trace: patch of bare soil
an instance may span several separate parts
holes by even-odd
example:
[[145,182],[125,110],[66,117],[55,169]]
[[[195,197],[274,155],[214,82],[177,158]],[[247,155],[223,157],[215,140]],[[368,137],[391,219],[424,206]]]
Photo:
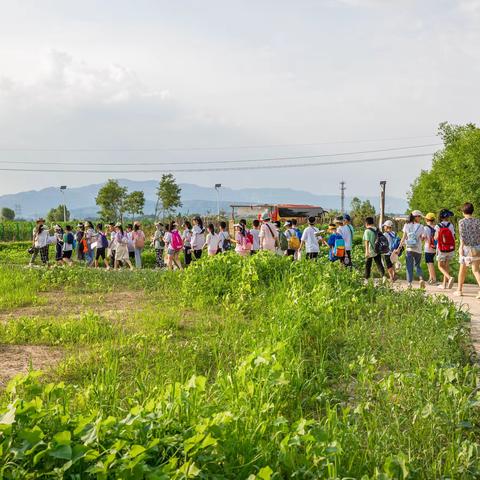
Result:
[[41,302],[39,305],[22,307],[0,313],[0,322],[5,322],[12,319],[23,317],[79,317],[85,313],[90,312],[109,317],[114,317],[131,309],[137,309],[145,304],[145,295],[143,291],[133,291],[118,291],[102,293],[80,293],[57,291],[40,293]]
[[63,354],[62,350],[54,347],[29,345],[0,345],[0,389],[6,387],[9,380],[19,373],[27,373],[31,368],[37,370],[47,370],[60,362],[63,358]]

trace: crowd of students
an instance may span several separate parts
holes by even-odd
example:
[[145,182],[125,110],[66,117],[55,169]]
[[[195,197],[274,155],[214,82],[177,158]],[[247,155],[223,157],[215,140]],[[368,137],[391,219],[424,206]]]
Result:
[[[317,259],[322,245],[328,249],[328,257],[331,262],[338,262],[349,268],[353,267],[352,254],[354,231],[349,215],[337,216],[325,231],[316,228],[316,217],[309,217],[307,225],[302,232],[298,227],[296,219],[280,222],[272,222],[269,213],[264,213],[261,218],[254,220],[251,228],[247,228],[247,220],[240,220],[234,227],[233,237],[229,234],[226,222],[220,222],[218,230],[210,223],[205,227],[201,218],[197,216],[191,222],[186,220],[180,227],[175,220],[165,225],[157,221],[150,245],[155,249],[157,268],[180,269],[206,254],[215,255],[232,250],[243,256],[252,255],[262,250],[290,256],[299,261],[303,254],[309,259]],[[377,228],[373,217],[366,218],[363,239],[365,259],[365,281],[369,280],[374,262],[383,279],[395,282],[400,257],[405,253],[406,275],[408,284],[412,287],[415,272],[419,280],[419,287],[424,288],[426,283],[421,264],[423,253],[428,271],[428,283],[444,289],[452,289],[455,280],[450,271],[450,264],[456,251],[456,230],[452,220],[454,215],[449,209],[442,209],[437,218],[434,213],[423,214],[417,210],[412,211],[399,237],[395,231],[392,220],[385,221],[381,228]],[[68,224],[65,229],[55,224],[52,235],[41,217],[37,222],[33,235],[31,265],[39,254],[44,265],[48,263],[49,245],[55,244],[55,260],[59,263],[71,264],[73,255],[89,266],[98,267],[103,263],[106,269],[117,269],[123,266],[142,268],[142,253],[147,240],[139,222],[127,225],[125,231],[121,223],[104,225],[99,223],[95,226],[89,221],[78,224],[75,232]],[[459,256],[460,266],[457,295],[462,295],[467,268],[471,266],[474,275],[480,286],[480,219],[473,217],[473,205],[467,202],[463,207],[464,218],[459,222]],[[435,260],[443,277],[440,286],[436,277]],[[179,257],[183,251],[183,265]]]
[[[419,210],[412,211],[402,230],[401,239],[393,230],[393,222],[387,220],[382,226],[382,232],[374,226],[374,218],[367,218],[365,224],[364,240],[366,262],[365,273],[365,279],[370,278],[372,263],[375,262],[382,278],[386,278],[385,268],[391,281],[395,281],[395,271],[399,264],[399,258],[405,251],[406,278],[409,286],[413,285],[415,273],[418,278],[420,288],[425,288],[426,283],[421,264],[423,253],[428,272],[428,283],[437,286],[441,289],[452,289],[456,280],[450,270],[451,263],[455,256],[457,245],[457,233],[452,220],[454,213],[447,209],[442,209],[437,218],[434,213],[428,213],[424,216]],[[474,209],[473,204],[465,203],[462,208],[463,217],[458,223],[458,256],[460,265],[458,277],[458,286],[453,295],[463,296],[463,288],[468,268],[471,268],[477,282],[480,287],[480,219],[473,217]],[[443,277],[441,282],[437,282],[435,260]],[[476,297],[480,299],[480,292]]]

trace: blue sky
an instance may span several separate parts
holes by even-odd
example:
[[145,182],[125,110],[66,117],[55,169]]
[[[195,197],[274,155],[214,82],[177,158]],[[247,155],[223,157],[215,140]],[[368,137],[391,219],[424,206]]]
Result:
[[[96,1],[70,2],[49,0],[13,2],[0,0],[2,15],[0,19],[0,148],[200,147],[276,144],[289,144],[434,135],[440,121],[477,122],[480,103],[477,91],[480,78],[480,0],[403,0],[231,1]],[[376,193],[379,180],[387,179],[390,193],[402,197],[421,168],[429,167],[429,157],[394,162],[288,170],[245,172],[181,173],[178,180],[206,185],[219,182],[234,188],[267,186],[292,186],[319,193],[337,193],[340,179],[346,180],[349,195]],[[436,138],[295,147],[141,153],[64,153],[0,152],[0,161],[63,161],[75,164],[129,162],[227,160],[326,153],[434,143]],[[124,175],[1,172],[1,194],[59,184],[76,186]],[[153,178],[148,174],[130,174],[131,179]]]

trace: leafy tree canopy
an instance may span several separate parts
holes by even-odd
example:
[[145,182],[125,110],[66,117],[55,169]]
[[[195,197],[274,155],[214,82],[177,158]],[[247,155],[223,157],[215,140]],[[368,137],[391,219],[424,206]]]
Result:
[[95,200],[100,209],[99,214],[103,221],[123,221],[123,214],[125,210],[124,204],[127,196],[127,188],[120,186],[117,180],[109,179],[100,189]]
[[132,219],[133,221],[136,215],[142,215],[145,203],[145,197],[143,191],[134,191],[127,195],[124,202],[124,206],[125,212],[132,215]]
[[15,211],[7,207],[5,207],[1,209],[0,215],[1,219],[6,220],[14,220],[15,216]]
[[48,213],[47,216],[47,221],[50,222],[63,222],[64,220],[64,215],[65,213],[67,222],[70,218],[70,214],[69,210],[65,207],[65,212],[64,210],[64,206],[65,205],[61,204],[56,207],[51,209]]
[[163,174],[157,189],[157,205],[155,215],[157,218],[158,208],[160,204],[164,215],[164,216],[168,216],[172,214],[175,209],[182,206],[181,197],[181,189],[175,181],[175,177],[171,174]]
[[480,129],[473,124],[461,125],[454,125],[447,123],[441,123],[439,129],[439,134],[444,144],[444,148],[434,154],[431,170],[423,170],[413,183],[409,195],[409,204],[411,209],[418,209],[424,212],[438,212],[443,208],[448,208],[459,214],[461,205],[468,201],[480,207]]
[[354,197],[351,202],[350,215],[352,218],[352,223],[356,226],[361,226],[364,224],[365,218],[370,217],[375,217],[376,213],[375,208],[369,200],[361,201],[358,197]]

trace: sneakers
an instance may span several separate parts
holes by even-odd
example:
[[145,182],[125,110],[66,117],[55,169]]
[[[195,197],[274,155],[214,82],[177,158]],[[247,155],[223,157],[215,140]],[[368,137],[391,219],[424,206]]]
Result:
[[438,286],[438,284],[437,280],[429,279],[428,282],[429,285],[434,286]]
[[424,280],[422,278],[419,282],[419,287],[420,289],[424,289],[426,288],[426,284]]
[[454,277],[451,277],[449,281],[448,282],[448,289],[452,289],[454,284],[454,280],[455,281]]

